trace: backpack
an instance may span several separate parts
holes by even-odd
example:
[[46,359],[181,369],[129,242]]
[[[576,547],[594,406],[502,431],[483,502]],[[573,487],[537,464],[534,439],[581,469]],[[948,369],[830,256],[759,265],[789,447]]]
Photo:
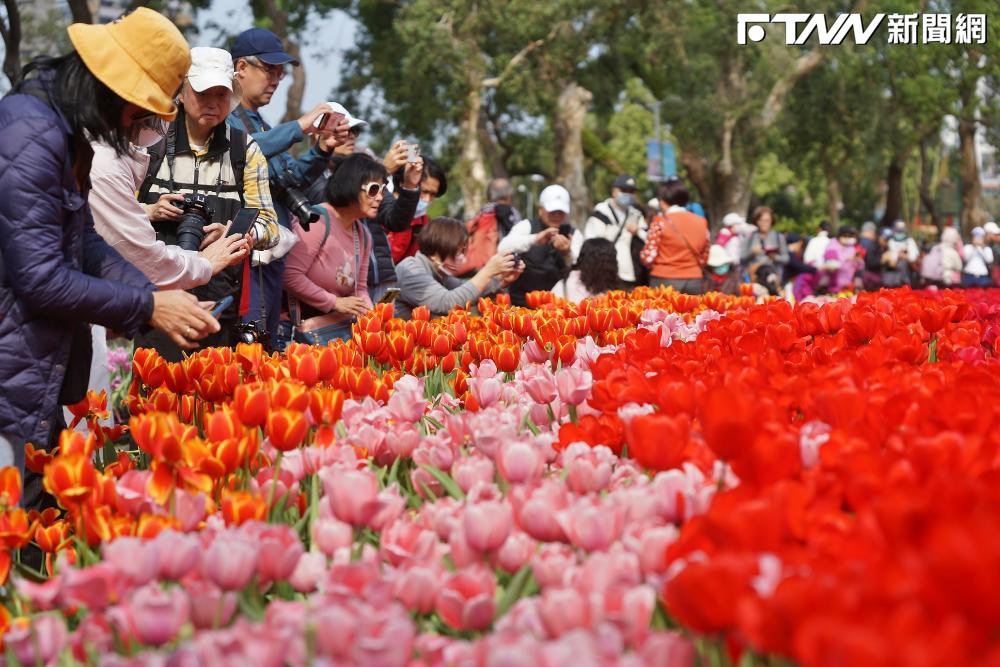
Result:
[[[230,163],[233,170],[236,189],[243,207],[245,201],[245,182],[243,176],[246,165],[247,143],[247,133],[237,128],[229,127],[229,134],[230,146],[229,151]],[[168,151],[168,139],[166,138],[146,149],[150,157],[146,175],[137,194],[138,201],[143,202],[148,195],[152,186],[157,179],[157,175]]]
[[486,207],[478,213],[476,217],[466,223],[469,236],[468,246],[465,253],[466,261],[458,267],[457,275],[464,276],[473,274],[480,270],[491,257],[496,253],[499,240],[508,233],[513,225],[509,206],[496,205]]
[[[643,261],[642,256],[646,243],[637,235],[633,235],[630,244],[630,252],[636,284],[641,286],[649,284],[650,274],[649,266]],[[616,227],[618,231],[612,243],[617,247],[617,243],[625,229],[629,210],[626,211],[625,221],[619,222],[613,208],[610,209],[615,223],[599,210],[595,209],[590,213],[590,217],[594,217],[606,225]]]
[[940,244],[936,244],[924,257],[921,264],[920,274],[925,280],[939,282],[943,281],[944,277],[942,258],[942,248]]

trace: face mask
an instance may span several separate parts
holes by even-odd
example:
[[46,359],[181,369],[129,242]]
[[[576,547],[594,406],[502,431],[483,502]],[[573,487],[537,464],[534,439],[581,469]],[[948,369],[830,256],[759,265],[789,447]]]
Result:
[[894,234],[894,239],[898,241],[904,241],[906,238],[906,233],[904,232],[898,232]]
[[627,207],[631,205],[632,201],[632,195],[629,193],[620,193],[616,198],[616,202],[623,207]]
[[427,211],[429,206],[429,202],[422,200],[419,200],[414,214],[414,218],[421,217],[425,215]]
[[717,275],[726,275],[729,271],[729,265],[722,265],[720,266],[713,267],[713,272]]
[[168,127],[167,122],[158,117],[153,117],[145,120],[141,123],[131,128],[132,137],[130,140],[133,145],[139,148],[148,148],[154,145],[163,139],[167,133]]
[[852,238],[842,240],[841,244],[845,246],[853,246],[856,244],[856,240]]

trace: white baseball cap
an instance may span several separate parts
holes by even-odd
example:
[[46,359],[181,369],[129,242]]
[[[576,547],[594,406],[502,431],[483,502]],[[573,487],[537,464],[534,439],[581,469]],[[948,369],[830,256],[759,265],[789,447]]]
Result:
[[722,223],[725,227],[732,227],[744,224],[746,221],[744,217],[735,212],[731,212],[726,214],[723,218]]
[[733,263],[732,259],[726,250],[721,246],[717,244],[713,244],[710,249],[707,265],[710,267],[717,267]]
[[234,78],[234,68],[231,54],[226,50],[210,47],[193,47],[191,51],[191,66],[187,75],[187,79],[192,89],[200,93],[214,87],[225,87],[234,93],[230,108],[234,109],[239,105],[242,95],[242,91],[238,83]]
[[542,208],[547,212],[553,212],[560,211],[568,214],[570,211],[570,204],[571,200],[569,192],[562,185],[550,185],[542,190],[539,197],[539,202]]
[[986,233],[991,234],[1000,234],[1000,226],[994,221],[988,221],[983,225],[983,229]]

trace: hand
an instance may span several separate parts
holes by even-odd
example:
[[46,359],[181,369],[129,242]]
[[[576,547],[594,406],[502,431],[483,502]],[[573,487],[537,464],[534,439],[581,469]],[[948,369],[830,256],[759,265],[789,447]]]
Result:
[[362,298],[354,296],[345,296],[343,297],[337,297],[334,307],[334,311],[338,313],[350,315],[359,316],[366,312],[370,309]]
[[525,268],[524,262],[520,260],[512,270],[501,275],[501,284],[505,287],[516,281],[522,274]]
[[212,317],[208,309],[212,307],[212,302],[200,302],[191,294],[178,290],[153,292],[154,308],[153,315],[149,323],[154,328],[164,332],[179,346],[184,349],[191,349],[196,347],[195,341],[220,330],[219,322]]
[[326,153],[331,153],[337,148],[347,143],[350,135],[350,129],[349,124],[346,119],[342,119],[334,128],[332,132],[323,133],[319,140],[319,146],[320,150]]
[[416,162],[407,162],[404,170],[403,187],[411,190],[419,188],[423,174],[423,158],[419,156]]
[[490,258],[484,266],[484,270],[492,277],[494,277],[514,271],[515,267],[515,262],[513,254],[509,253],[497,253]]
[[315,121],[324,113],[332,113],[333,109],[325,102],[321,102],[308,112],[298,119],[299,126],[304,134],[320,134],[319,129],[314,126]]
[[242,261],[250,250],[250,246],[247,237],[233,236],[225,236],[217,239],[206,247],[199,253],[201,257],[208,260],[212,265],[212,274],[215,275],[224,269]]
[[558,235],[558,229],[553,227],[548,227],[542,231],[537,233],[535,239],[535,244],[542,245],[549,243]]
[[393,145],[384,157],[383,164],[388,172],[392,174],[401,167],[407,164],[407,159],[408,153],[407,142],[400,140],[393,144]]
[[553,247],[559,252],[564,254],[569,252],[571,247],[571,242],[569,238],[561,234],[556,234],[552,241]]
[[629,234],[635,235],[639,229],[637,223],[631,222],[626,224],[625,229]]
[[148,218],[152,221],[175,220],[179,219],[183,212],[183,210],[175,206],[170,202],[178,202],[184,200],[184,195],[167,193],[160,196],[157,202],[143,205],[146,210]]
[[204,229],[205,235],[199,249],[204,250],[211,245],[224,236],[232,223],[230,220],[227,224],[217,223],[211,223],[205,226]]

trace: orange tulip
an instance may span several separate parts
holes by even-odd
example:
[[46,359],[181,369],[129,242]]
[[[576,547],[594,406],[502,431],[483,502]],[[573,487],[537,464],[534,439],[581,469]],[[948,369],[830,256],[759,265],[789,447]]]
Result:
[[410,332],[393,332],[387,336],[387,346],[391,357],[397,361],[403,362],[412,356],[415,345],[415,338]]
[[[5,585],[8,581],[12,560],[10,552],[6,550],[0,550],[0,585]],[[0,632],[6,634],[7,629],[10,629],[11,621],[10,613],[5,606],[0,606]],[[3,648],[2,641],[0,639],[0,648]]]
[[148,348],[139,348],[135,350],[133,358],[133,369],[143,383],[152,388],[156,388],[162,385],[166,378],[166,362],[154,349]]
[[361,331],[357,333],[357,341],[359,346],[365,355],[372,357],[378,356],[386,344],[386,337],[384,333],[380,331],[376,332]]
[[433,336],[430,347],[433,354],[439,357],[443,357],[451,352],[454,346],[454,340],[451,335],[445,332],[439,332]]
[[176,413],[181,421],[185,423],[191,423],[194,421],[195,411],[195,396],[188,394],[178,395],[178,403]]
[[372,310],[375,315],[383,321],[388,321],[392,319],[394,314],[394,307],[392,303],[379,303],[374,305]]
[[271,444],[280,451],[289,451],[298,447],[303,441],[308,431],[309,425],[303,413],[284,409],[276,409],[269,414],[266,425],[265,432]]
[[248,343],[238,343],[234,354],[244,373],[249,376],[253,376],[257,374],[263,361],[264,353],[262,345],[258,343],[246,344]]
[[[270,407],[270,396],[267,390],[259,384],[242,384],[236,387],[231,404],[241,423],[254,427],[260,427],[266,420],[268,411]],[[216,439],[210,434],[209,439]]]
[[430,320],[430,311],[428,307],[424,306],[419,306],[414,308],[411,314],[411,320],[428,321]]
[[75,515],[74,520],[75,534],[83,539],[90,547],[95,547],[103,542],[107,542],[117,535],[114,525],[111,510],[108,506],[93,507],[89,505],[83,505],[80,512]]
[[317,358],[318,372],[318,377],[321,382],[329,382],[335,377],[340,364],[335,349],[329,345],[314,349]]
[[147,411],[162,412],[177,412],[178,408],[178,396],[172,392],[165,388],[158,388],[151,393],[147,400]]
[[172,392],[178,394],[184,394],[189,391],[190,383],[187,373],[187,367],[182,363],[168,363],[166,367],[165,378],[166,387]]
[[75,418],[74,425],[84,419],[105,419],[108,417],[107,400],[108,399],[106,390],[102,390],[99,395],[95,390],[88,390],[86,396],[80,402],[66,407]]
[[0,545],[7,549],[18,549],[24,546],[30,541],[31,531],[26,512],[23,508],[15,508],[0,512]]
[[346,369],[346,377],[347,387],[352,394],[357,397],[361,397],[370,395],[374,384],[375,376],[374,372],[368,368],[359,369],[355,368]]
[[145,540],[153,539],[163,531],[168,529],[175,528],[176,520],[168,516],[155,514],[143,513],[135,524],[134,528],[135,536]]
[[118,453],[117,460],[109,464],[105,468],[105,474],[119,479],[125,472],[135,469],[135,461],[124,451]]
[[70,535],[70,524],[65,520],[59,520],[51,525],[47,526],[40,524],[35,524],[33,535],[33,539],[41,551],[48,553],[54,553],[67,545]]
[[300,350],[293,354],[290,353],[286,356],[290,375],[294,378],[298,380],[310,388],[319,381],[319,367],[317,359],[310,349]]
[[76,431],[65,430],[60,433],[58,444],[58,455],[81,454],[88,456],[92,456],[97,447],[97,441],[93,434],[86,434]]
[[491,357],[496,364],[498,371],[512,373],[517,369],[520,361],[520,347],[507,344],[497,344],[493,349],[493,353]]
[[296,381],[286,380],[287,381],[277,382],[271,386],[270,396],[271,408],[286,408],[294,411],[303,412],[308,409],[309,403],[309,390],[302,384]]
[[209,441],[216,442],[239,437],[245,433],[245,429],[236,411],[228,406],[223,407],[205,416],[204,421],[204,432]]
[[345,395],[342,390],[327,388],[316,388],[311,392],[309,413],[315,424],[335,424],[340,418]]
[[44,480],[45,489],[56,498],[63,507],[75,509],[89,496],[98,482],[98,475],[89,456],[77,453],[68,455],[61,455],[55,458],[45,469]]
[[52,455],[44,450],[36,449],[32,443],[25,444],[25,469],[38,474],[42,474],[46,465],[53,459]]
[[182,444],[185,439],[196,433],[192,426],[189,430],[181,424],[176,414],[158,413],[151,413],[137,417],[133,417],[130,421],[130,427],[134,438],[139,448],[151,455],[156,460],[172,464],[180,461],[182,457]]
[[21,496],[21,476],[18,468],[10,466],[0,469],[0,507],[17,507]]
[[251,520],[265,520],[267,508],[266,502],[263,498],[245,491],[226,492],[222,499],[221,506],[223,517],[227,525],[239,525]]

